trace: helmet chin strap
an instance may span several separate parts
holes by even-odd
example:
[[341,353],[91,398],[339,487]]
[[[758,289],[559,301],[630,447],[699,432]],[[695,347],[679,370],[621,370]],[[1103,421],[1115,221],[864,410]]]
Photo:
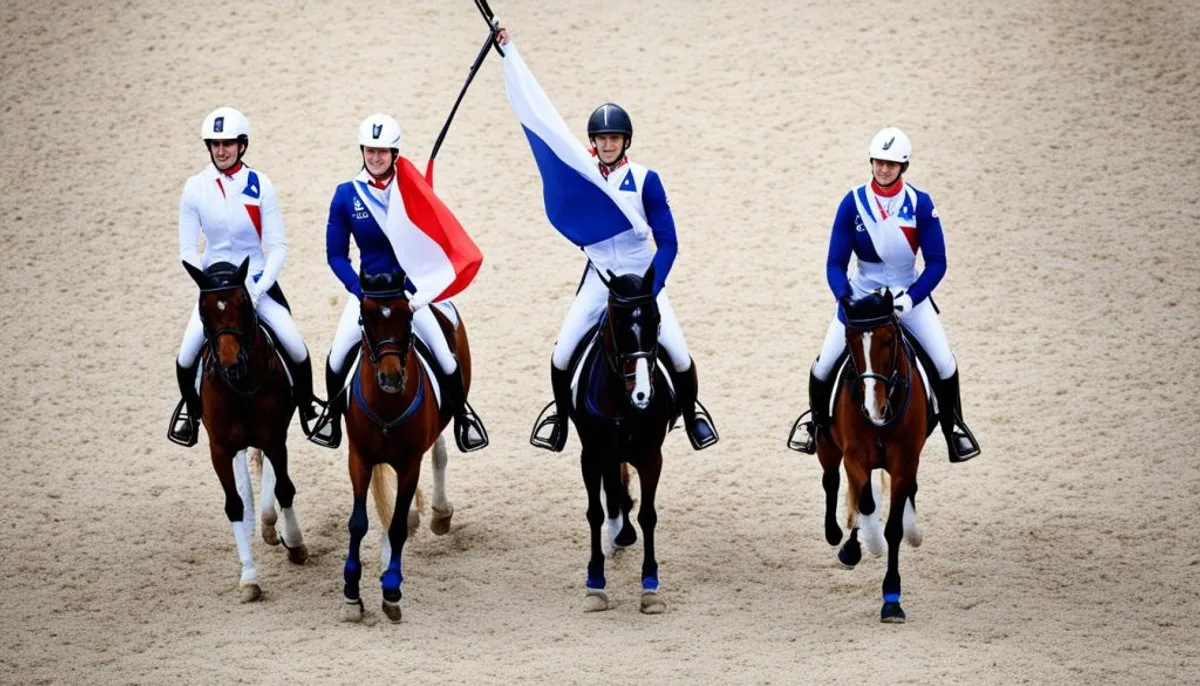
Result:
[[394,173],[396,161],[399,155],[398,151],[394,149],[391,150],[392,154],[391,161],[386,170],[383,174],[374,174],[366,163],[364,146],[360,146],[360,151],[363,161],[363,168],[367,170],[369,175],[378,181],[382,182],[390,178]]
[[[241,163],[245,153],[248,148],[248,142],[244,142],[238,141],[238,153],[234,163],[227,168],[232,168],[236,167]],[[206,140],[205,143],[210,155],[210,160],[214,167],[220,171],[224,171],[216,161],[212,151],[212,145],[210,140]]]
[[600,157],[598,148],[595,146],[594,139],[591,139],[593,147],[596,151],[596,155],[599,162],[605,166],[610,172],[617,167],[626,156],[626,152],[629,148],[631,144],[631,138],[623,136],[624,143],[621,151],[615,159],[610,163],[606,162]]

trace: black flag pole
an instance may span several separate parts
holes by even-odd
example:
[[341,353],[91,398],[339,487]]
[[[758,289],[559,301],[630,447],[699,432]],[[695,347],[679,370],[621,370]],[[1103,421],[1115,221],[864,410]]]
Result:
[[[425,176],[427,183],[433,186],[433,171],[435,159],[444,140],[455,115],[469,87],[488,53],[488,48],[494,45],[497,27],[493,24],[487,38],[471,66],[465,82],[435,142],[428,161]],[[476,0],[477,5],[480,0]]]

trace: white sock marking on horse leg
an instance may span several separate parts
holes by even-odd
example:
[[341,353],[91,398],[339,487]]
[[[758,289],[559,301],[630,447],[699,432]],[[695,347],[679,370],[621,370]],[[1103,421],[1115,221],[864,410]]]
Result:
[[252,535],[255,529],[256,519],[256,511],[254,500],[253,484],[250,475],[249,462],[246,450],[240,450],[233,460],[233,468],[235,479],[236,489],[243,503],[243,522],[245,523],[248,535]]
[[444,436],[439,435],[432,449],[433,493],[433,507],[443,511],[448,510],[451,506],[445,491],[446,470],[448,463],[448,455]]
[[272,523],[277,520],[277,514],[275,510],[275,497],[276,475],[269,457],[264,456],[262,464],[260,513],[265,522]]
[[610,540],[613,544],[614,548],[619,547],[616,543],[616,540],[622,529],[624,524],[624,514],[619,512],[616,517],[607,519],[607,528]]
[[283,525],[280,532],[284,542],[288,547],[295,548],[303,544],[302,532],[294,511],[294,507],[281,508]]
[[380,552],[381,570],[386,570],[391,558],[391,545],[387,530],[385,530],[380,532],[380,542],[379,546]]
[[903,523],[904,537],[910,546],[915,548],[920,546],[922,542],[922,535],[917,525],[915,508],[911,498],[906,498],[903,516]]
[[257,582],[257,571],[254,563],[250,541],[250,537],[244,522],[230,522],[236,544],[240,561],[242,565],[241,584]]
[[875,507],[873,513],[869,515],[859,512],[859,518],[863,541],[869,552],[876,557],[881,556],[886,550],[886,542],[881,523],[882,495],[875,477],[873,469],[869,476],[874,497]]

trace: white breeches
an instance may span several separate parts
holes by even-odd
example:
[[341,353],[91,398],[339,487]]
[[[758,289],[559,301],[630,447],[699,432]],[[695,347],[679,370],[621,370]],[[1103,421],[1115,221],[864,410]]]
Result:
[[[574,351],[587,331],[600,319],[606,309],[609,292],[594,268],[589,268],[579,291],[569,310],[561,329],[552,356],[552,365],[561,370],[566,370]],[[661,321],[659,343],[666,350],[676,371],[685,371],[691,367],[691,356],[682,331],[664,288],[656,298]]]
[[[362,340],[361,328],[359,324],[360,310],[360,302],[356,297],[350,297],[340,319],[330,351],[330,365],[334,372],[340,373],[348,355]],[[413,315],[413,328],[419,338],[430,348],[443,372],[448,374],[453,372],[457,367],[456,359],[430,306],[425,306],[417,310]]]
[[[278,344],[284,349],[293,362],[303,362],[309,354],[297,328],[288,310],[275,301],[269,295],[263,294],[257,306],[257,315],[269,325],[276,335]],[[205,341],[197,304],[193,309],[181,344],[178,361],[182,366],[189,367],[194,364]]]
[[[928,298],[900,318],[900,323],[920,344],[932,360],[940,379],[948,378],[956,371],[956,362],[949,345],[947,337],[931,302]],[[835,315],[828,329],[821,352],[812,369],[815,376],[824,381],[829,380],[834,364],[845,348],[845,327],[837,317],[835,307]]]

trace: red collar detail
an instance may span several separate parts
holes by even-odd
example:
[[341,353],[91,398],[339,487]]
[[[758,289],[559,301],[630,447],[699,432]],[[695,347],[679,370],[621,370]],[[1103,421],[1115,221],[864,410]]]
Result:
[[395,177],[395,173],[391,174],[385,179],[381,181],[372,176],[368,180],[369,185],[378,189],[383,190],[387,188],[387,187]]
[[231,178],[242,169],[243,163],[239,160],[234,166],[227,170],[222,170],[218,169],[218,173],[228,178]]
[[882,197],[894,197],[899,194],[903,187],[902,175],[897,177],[897,180],[888,188],[884,188],[878,185],[876,181],[872,179],[871,184],[871,188],[874,193]]
[[[610,166],[598,160],[599,169],[603,178],[607,179],[610,174],[628,163],[628,159],[625,155],[614,165],[610,167]],[[593,149],[592,153],[595,157],[597,155],[596,151]]]

